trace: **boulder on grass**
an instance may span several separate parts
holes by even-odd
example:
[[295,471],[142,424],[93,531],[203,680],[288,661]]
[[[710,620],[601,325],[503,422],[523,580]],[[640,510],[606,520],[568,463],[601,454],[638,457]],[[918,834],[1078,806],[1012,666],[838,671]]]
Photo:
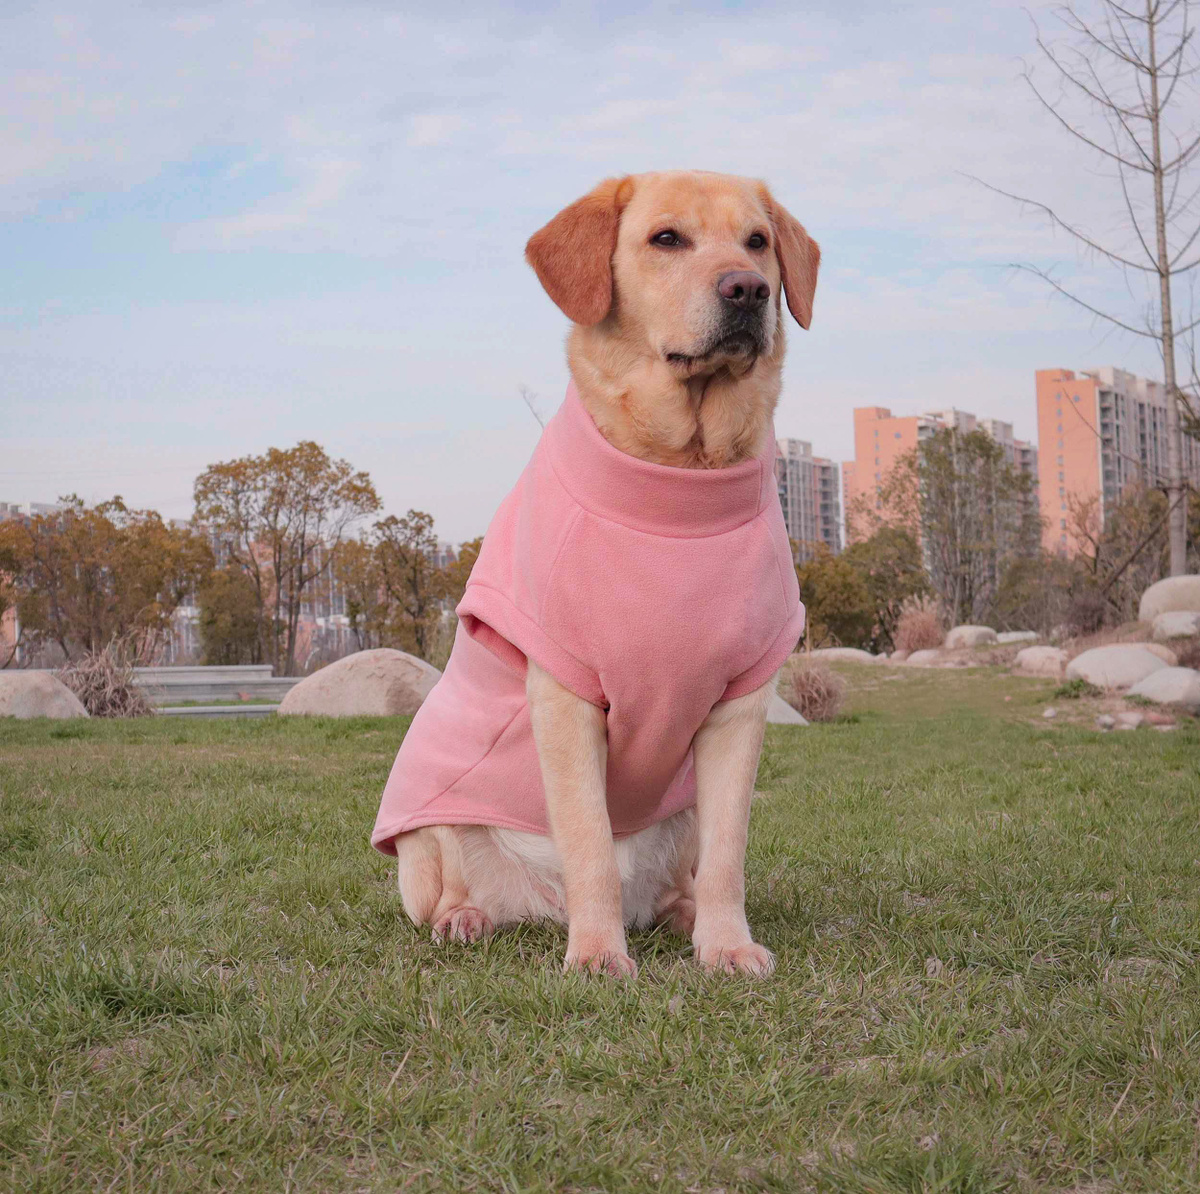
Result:
[[1153,623],[1160,614],[1173,611],[1200,613],[1200,575],[1193,574],[1166,578],[1152,585],[1143,593],[1139,608],[1139,621]]
[[1057,679],[1062,677],[1068,661],[1067,653],[1059,648],[1048,646],[1032,646],[1021,649],[1015,657],[1014,666],[1017,670],[1027,675],[1048,677]]
[[990,627],[970,625],[961,625],[951,629],[944,642],[945,649],[953,649],[970,648],[995,644],[999,641],[996,631]]
[[50,718],[54,719],[85,718],[89,716],[85,708],[73,692],[55,676],[46,672],[6,670],[0,671],[0,717],[13,717],[19,719]]
[[352,654],[319,670],[298,683],[287,693],[278,710],[280,715],[363,716],[397,716],[414,714],[441,675],[440,671],[421,659],[395,649],[380,648]]
[[1174,651],[1163,644],[1151,642],[1136,644],[1155,655],[1165,663],[1168,667],[1174,667],[1178,665],[1178,658]]
[[803,716],[799,713],[780,696],[775,693],[768,706],[766,719],[768,724],[777,724],[807,726],[809,724]]
[[1200,612],[1175,610],[1161,613],[1154,619],[1152,636],[1155,642],[1164,643],[1176,639],[1200,636]]
[[1080,654],[1067,665],[1065,673],[1067,679],[1081,679],[1100,688],[1114,689],[1127,688],[1136,684],[1152,673],[1165,668],[1167,664],[1143,644],[1117,644],[1090,649]]
[[1168,667],[1154,672],[1130,688],[1129,693],[1160,704],[1178,705],[1192,711],[1200,711],[1200,672],[1190,668]]
[[811,652],[813,657],[818,657],[827,662],[852,662],[876,664],[882,662],[883,657],[874,655],[864,650],[854,648],[838,647],[831,648],[820,648]]
[[921,667],[930,667],[937,666],[943,662],[944,657],[940,648],[918,650],[910,653],[903,662],[908,666]]

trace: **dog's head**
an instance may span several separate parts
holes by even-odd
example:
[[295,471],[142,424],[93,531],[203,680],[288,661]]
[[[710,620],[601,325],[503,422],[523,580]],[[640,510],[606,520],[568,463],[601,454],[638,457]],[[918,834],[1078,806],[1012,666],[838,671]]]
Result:
[[743,375],[761,358],[773,358],[779,338],[782,295],[791,314],[804,329],[809,327],[820,256],[818,246],[761,182],[720,174],[690,171],[647,174],[607,180],[558,214],[529,240],[525,254],[550,297],[574,323],[587,327],[601,325],[641,355],[656,357],[683,379],[724,369]]

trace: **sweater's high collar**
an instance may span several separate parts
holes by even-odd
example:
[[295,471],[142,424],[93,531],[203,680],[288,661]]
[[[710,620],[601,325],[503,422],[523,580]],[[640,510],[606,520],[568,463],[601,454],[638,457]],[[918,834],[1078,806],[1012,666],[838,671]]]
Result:
[[688,469],[647,462],[617,450],[603,437],[584,406],[572,380],[563,405],[546,427],[542,444],[560,481],[582,506],[593,513],[646,533],[671,537],[698,537],[725,533],[756,517],[770,500],[778,500],[774,475],[775,442],[772,435],[759,456],[725,469]]

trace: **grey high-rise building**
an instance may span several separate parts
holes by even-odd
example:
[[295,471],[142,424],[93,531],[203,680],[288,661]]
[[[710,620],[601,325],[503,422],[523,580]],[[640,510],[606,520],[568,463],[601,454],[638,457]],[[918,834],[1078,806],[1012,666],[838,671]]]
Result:
[[824,543],[836,554],[842,549],[841,525],[840,472],[837,464],[826,458],[814,457],[810,443],[794,439],[781,439],[777,441],[776,477],[787,533],[794,543],[799,563],[810,558],[817,543]]

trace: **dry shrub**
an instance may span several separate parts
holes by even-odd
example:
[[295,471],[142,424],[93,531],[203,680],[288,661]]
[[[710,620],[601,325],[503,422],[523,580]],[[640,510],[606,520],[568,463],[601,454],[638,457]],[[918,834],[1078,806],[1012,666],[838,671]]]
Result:
[[894,640],[896,649],[910,652],[941,647],[945,639],[946,632],[936,602],[929,598],[914,599],[906,604],[898,620]]
[[817,722],[831,721],[837,716],[844,702],[846,682],[826,664],[807,660],[794,666],[789,677],[785,678],[784,689],[781,694],[788,703],[808,721]]
[[1108,604],[1104,596],[1096,589],[1089,587],[1083,587],[1072,593],[1067,607],[1064,623],[1071,637],[1078,637],[1097,633],[1103,628],[1110,617]]
[[140,688],[136,685],[133,660],[136,656],[133,644],[116,638],[104,647],[88,653],[59,671],[58,677],[78,697],[90,716],[104,718],[131,718],[153,715],[154,709]]
[[1192,638],[1184,640],[1174,640],[1166,644],[1176,655],[1180,667],[1200,670],[1200,639]]

